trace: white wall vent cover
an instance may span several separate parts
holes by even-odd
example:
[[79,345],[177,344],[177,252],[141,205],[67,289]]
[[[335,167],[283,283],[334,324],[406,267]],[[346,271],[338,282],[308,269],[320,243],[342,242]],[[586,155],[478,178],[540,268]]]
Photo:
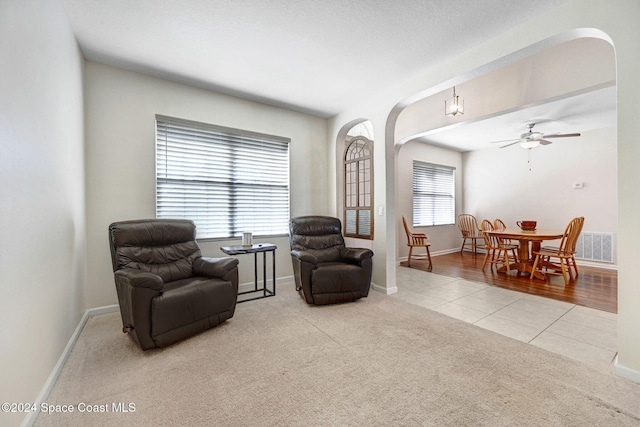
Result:
[[576,252],[575,257],[579,259],[613,263],[614,233],[596,232],[582,232],[579,237],[576,247]]

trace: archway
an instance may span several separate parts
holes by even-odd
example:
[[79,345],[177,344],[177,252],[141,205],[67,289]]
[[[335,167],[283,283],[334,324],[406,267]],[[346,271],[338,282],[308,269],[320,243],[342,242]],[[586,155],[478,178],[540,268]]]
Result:
[[[598,29],[576,29],[549,38],[519,50],[475,69],[466,72],[412,95],[397,103],[392,109],[387,118],[385,133],[385,156],[387,195],[387,235],[388,239],[387,243],[388,253],[397,254],[398,243],[396,238],[399,220],[396,214],[395,206],[398,200],[397,175],[397,160],[399,151],[403,144],[410,140],[406,135],[398,135],[398,120],[403,111],[413,104],[419,101],[442,92],[456,85],[460,85],[526,58],[535,54],[569,41],[587,37],[601,39],[613,45],[609,36]],[[396,286],[394,281],[390,286]],[[392,278],[395,274],[388,274]]]
[[[348,246],[372,248],[372,243],[374,232],[373,194],[374,190],[373,171],[373,155],[374,133],[372,123],[366,119],[357,119],[346,124],[342,127],[336,138],[336,198],[337,214],[342,220],[345,239]],[[360,160],[352,158],[348,160],[345,159],[345,150],[349,150],[350,145],[354,139],[359,147],[363,147],[363,142],[368,152],[366,159]],[[361,150],[356,150],[358,157],[362,154]],[[345,168],[354,168],[350,172]]]

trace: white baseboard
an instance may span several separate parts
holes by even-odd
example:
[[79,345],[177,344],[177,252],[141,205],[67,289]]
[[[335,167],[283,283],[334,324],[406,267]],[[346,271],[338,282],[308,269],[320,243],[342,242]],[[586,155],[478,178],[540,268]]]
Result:
[[[238,288],[239,292],[243,292],[252,291],[255,287],[255,282],[254,281],[250,282],[239,284]],[[294,278],[293,276],[286,276],[282,277],[276,277],[276,285],[291,282],[293,282]],[[273,279],[267,279],[267,285],[268,289],[272,289]],[[262,280],[258,280],[258,288],[262,288],[264,281]]]
[[640,383],[640,372],[620,364],[616,355],[616,359],[614,365],[616,374],[619,376],[637,383]]
[[119,311],[119,307],[118,303],[113,305],[105,306],[101,307],[98,307],[87,310],[88,316],[89,317],[93,317],[98,315],[111,313]]
[[392,288],[383,287],[372,282],[371,285],[372,289],[375,291],[388,295],[394,294],[398,292],[398,288],[396,286],[390,287]]
[[[432,257],[436,257],[442,255],[450,254],[454,253],[458,253],[460,252],[460,248],[453,248],[449,249],[432,252]],[[483,248],[477,248],[480,249],[485,249]]]
[[[444,255],[453,253],[457,253],[461,250],[458,248],[452,248],[454,249],[449,249],[432,252],[431,253],[431,258],[436,257],[442,255]],[[408,254],[407,256],[401,257],[397,260],[396,265],[400,265],[401,262],[404,262],[408,260]],[[423,254],[418,254],[421,255]]]
[[617,271],[618,270],[618,266],[614,264],[597,262],[588,261],[577,259],[576,260],[576,264],[579,266],[583,266],[604,269],[613,270]]
[[[388,295],[394,294],[398,292],[398,288],[396,287],[388,288],[378,285],[371,281],[371,288],[376,291]],[[251,291],[255,286],[255,282],[248,282],[239,285],[239,292],[247,291]],[[294,283],[294,276],[286,276],[284,277],[278,277],[276,281],[276,285],[283,283]],[[272,283],[272,279],[267,279],[267,286],[270,287]],[[258,283],[258,287],[261,288],[263,283],[264,282],[260,280]]]
[[21,427],[31,427],[34,423],[39,413],[39,409],[42,403],[45,403],[66,363],[81,333],[89,318],[97,315],[109,313],[120,310],[118,304],[90,309],[85,311],[76,328],[48,378],[35,401],[36,411],[28,413],[21,424]]

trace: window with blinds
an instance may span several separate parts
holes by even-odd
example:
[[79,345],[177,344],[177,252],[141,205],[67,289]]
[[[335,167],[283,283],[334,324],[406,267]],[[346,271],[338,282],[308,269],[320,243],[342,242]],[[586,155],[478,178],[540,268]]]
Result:
[[416,161],[413,162],[413,226],[425,226],[446,225],[455,224],[455,168]]
[[289,147],[290,139],[156,115],[156,218],[182,218],[194,220],[198,239],[240,237],[243,232],[251,232],[255,236],[288,235],[289,207]]

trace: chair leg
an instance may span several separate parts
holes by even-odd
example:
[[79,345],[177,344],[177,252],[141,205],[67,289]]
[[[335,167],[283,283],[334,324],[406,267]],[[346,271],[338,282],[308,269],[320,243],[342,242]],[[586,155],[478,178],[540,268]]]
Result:
[[408,258],[408,267],[410,267],[410,263],[412,254],[413,246],[410,246]]
[[572,269],[571,260],[572,259],[568,258],[564,260],[567,266],[567,268],[569,276],[569,280],[570,282],[574,281],[574,277]]
[[499,248],[493,250],[494,254],[494,258],[493,262],[496,266],[496,271],[498,268],[498,263],[502,263],[506,268],[506,274],[509,275],[510,273],[510,264],[507,252],[507,251],[508,250]]
[[[485,267],[487,263],[490,252],[489,249],[485,254],[483,261],[483,262],[482,266],[481,271],[484,271]],[[493,265],[492,263],[491,265]]]
[[498,267],[498,265],[497,265],[500,260],[500,250],[492,249],[490,249],[491,253],[491,260],[492,266],[494,266],[497,273]]
[[429,263],[428,271],[432,271],[432,261],[429,248],[427,245],[426,249]]
[[533,279],[535,273],[537,269],[540,257],[540,255],[536,255],[530,276],[530,279]]
[[462,253],[465,245],[466,239],[466,237],[463,237],[463,240],[462,245],[460,251],[460,253]]
[[542,273],[542,270],[546,271],[548,270],[548,266],[550,262],[550,257],[541,256],[539,262],[539,268]]
[[506,264],[507,275],[510,275],[510,262],[507,249],[503,249],[505,262]]
[[560,262],[562,271],[563,279],[564,277],[565,286],[569,284],[569,280],[567,276],[569,275],[567,271],[566,259],[561,259]]
[[575,276],[577,279],[579,272],[578,274],[578,270],[575,258],[573,255],[570,260],[572,265],[575,272]]

